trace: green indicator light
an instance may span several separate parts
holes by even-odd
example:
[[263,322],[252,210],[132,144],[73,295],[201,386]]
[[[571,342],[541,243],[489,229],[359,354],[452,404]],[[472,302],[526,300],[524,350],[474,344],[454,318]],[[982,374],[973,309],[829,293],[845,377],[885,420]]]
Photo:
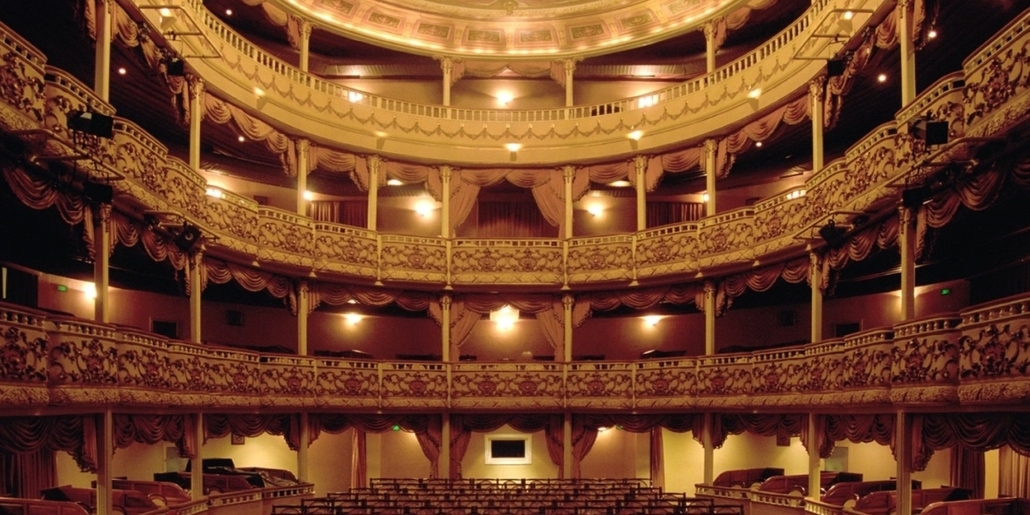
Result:
[[402,428],[398,425],[394,425],[393,427],[392,425],[392,430],[395,431],[400,431],[401,429]]
[[949,288],[943,288],[940,290],[940,294],[943,296],[948,295],[951,293],[951,289]]
[[56,287],[58,292],[66,292],[68,291],[68,287],[66,285],[62,284],[58,284]]

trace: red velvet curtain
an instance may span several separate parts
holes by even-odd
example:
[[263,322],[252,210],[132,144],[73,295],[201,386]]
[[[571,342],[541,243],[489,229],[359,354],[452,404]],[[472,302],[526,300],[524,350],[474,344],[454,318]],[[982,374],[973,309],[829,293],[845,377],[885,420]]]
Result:
[[713,444],[715,448],[720,448],[729,434],[740,434],[746,431],[765,436],[801,436],[803,432],[807,431],[807,415],[803,414],[724,414],[720,416],[713,417]]
[[937,414],[915,415],[912,420],[916,436],[917,447],[913,453],[913,470],[924,470],[934,450],[949,448],[959,445],[972,450],[984,451],[1001,447],[1006,445],[1019,454],[1030,456],[1030,413],[959,413],[955,414]]
[[1030,497],[1030,456],[1015,453],[1010,447],[1004,446],[999,451],[999,466],[1000,470],[999,495],[1024,498]]
[[478,213],[477,238],[528,238],[557,237],[558,233],[557,227],[550,225],[543,216],[536,204],[531,199],[527,202],[504,202],[482,201],[478,202]]
[[342,224],[362,228],[367,227],[368,217],[368,212],[367,201],[316,201],[309,201],[309,213],[312,219],[317,222],[328,222]]
[[367,487],[367,442],[366,431],[356,428],[353,432],[352,441],[351,485],[351,488],[363,488]]
[[196,446],[193,428],[195,423],[195,417],[188,415],[171,415],[115,414],[113,418],[114,424],[114,437],[115,449],[124,448],[135,442],[149,444],[160,442],[170,442],[175,444],[181,457],[193,457]]
[[25,498],[40,498],[42,489],[58,486],[58,480],[56,470],[56,454],[52,449],[40,448],[33,452],[21,453],[13,453],[0,450],[0,496],[5,496]]
[[205,440],[209,438],[219,438],[231,435],[250,437],[256,437],[266,433],[283,436],[291,450],[297,450],[300,445],[300,426],[299,415],[277,414],[205,414],[204,418],[205,432]]
[[984,498],[985,484],[985,461],[984,452],[959,445],[953,448],[950,475],[950,485],[971,490],[974,498],[980,499]]
[[430,462],[431,477],[438,477],[438,467],[442,437],[442,422],[440,417],[435,415],[428,415],[326,414],[310,414],[309,419],[310,441],[314,441],[322,431],[330,433],[340,433],[351,427],[361,431],[377,433],[391,430],[394,426],[398,426],[405,430],[414,432],[418,442],[424,454]]
[[672,224],[695,221],[701,219],[704,215],[704,204],[693,202],[662,202],[652,201],[646,203],[646,226],[649,228]]
[[15,454],[35,453],[44,450],[69,452],[84,472],[95,472],[97,463],[97,422],[94,415],[76,416],[32,417],[10,417],[4,419],[4,423],[0,425],[0,451]]
[[856,443],[875,442],[884,446],[890,446],[893,450],[893,442],[895,427],[895,416],[892,414],[846,415],[831,415],[823,416],[823,437],[819,445],[820,456],[824,458],[829,457],[836,441],[846,440]]
[[450,478],[461,478],[461,463],[467,451],[472,432],[488,432],[493,431],[507,424],[519,432],[528,433],[544,431],[547,443],[549,458],[561,469],[563,465],[563,460],[560,444],[556,446],[554,442],[562,442],[562,415],[464,414],[451,415],[451,439]]

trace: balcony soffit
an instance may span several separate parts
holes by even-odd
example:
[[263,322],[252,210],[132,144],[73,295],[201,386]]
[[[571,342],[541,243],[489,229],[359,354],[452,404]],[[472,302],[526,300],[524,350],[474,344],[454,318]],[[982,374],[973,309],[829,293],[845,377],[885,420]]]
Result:
[[751,0],[267,0],[272,4],[310,21],[314,26],[354,39],[415,54],[513,61],[590,57],[643,46],[701,28],[705,22],[726,15]]

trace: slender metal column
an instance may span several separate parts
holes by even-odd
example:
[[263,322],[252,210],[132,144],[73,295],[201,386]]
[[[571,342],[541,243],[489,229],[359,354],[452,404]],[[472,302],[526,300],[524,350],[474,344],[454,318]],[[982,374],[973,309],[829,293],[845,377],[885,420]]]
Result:
[[113,13],[114,0],[96,0],[95,6],[96,32],[95,60],[94,91],[105,103],[110,100],[111,43],[112,37]]
[[716,180],[717,176],[716,161],[718,145],[717,141],[713,139],[707,139],[704,144],[705,153],[704,156],[704,166],[706,177],[706,192],[708,197],[706,203],[705,216],[714,216],[716,213]]

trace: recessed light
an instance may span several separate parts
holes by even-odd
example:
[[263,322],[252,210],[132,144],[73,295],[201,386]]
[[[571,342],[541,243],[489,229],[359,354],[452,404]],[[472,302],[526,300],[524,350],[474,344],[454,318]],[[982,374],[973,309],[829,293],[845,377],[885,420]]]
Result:
[[126,68],[122,67],[120,67],[117,69],[117,73],[120,75],[126,75],[127,71]]
[[877,80],[878,82],[883,83],[887,81],[887,75],[882,73],[878,75]]
[[240,135],[239,137],[238,135],[238,141],[242,143],[246,140],[244,136]]
[[233,14],[233,13],[232,9],[226,9],[225,14],[228,16],[232,16]]
[[755,143],[755,145],[756,147],[761,148],[763,145],[764,144],[760,141],[759,141]]
[[938,34],[936,30],[935,29],[931,29],[928,33],[927,35],[929,39],[933,39],[937,37]]

